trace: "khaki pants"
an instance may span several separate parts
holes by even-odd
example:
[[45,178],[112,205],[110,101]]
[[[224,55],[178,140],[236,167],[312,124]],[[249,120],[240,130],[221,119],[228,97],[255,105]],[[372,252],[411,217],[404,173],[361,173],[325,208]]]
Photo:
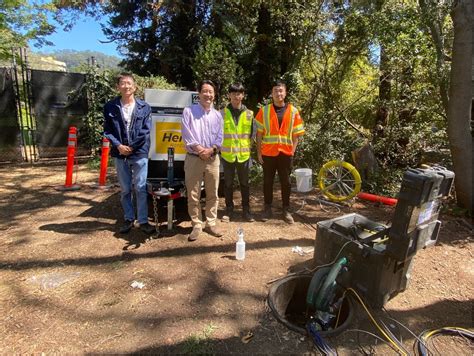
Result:
[[203,180],[206,193],[206,200],[205,211],[207,226],[216,226],[218,203],[218,195],[219,173],[220,161],[218,155],[214,156],[210,161],[203,161],[197,156],[187,154],[185,160],[184,166],[185,174],[185,183],[187,191],[188,206],[188,210],[192,223],[193,228],[203,228],[203,224],[200,201],[202,184]]

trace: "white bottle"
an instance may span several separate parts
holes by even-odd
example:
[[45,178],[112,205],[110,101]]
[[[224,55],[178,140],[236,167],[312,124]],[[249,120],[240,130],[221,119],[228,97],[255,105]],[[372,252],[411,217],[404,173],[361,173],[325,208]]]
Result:
[[245,249],[244,232],[242,228],[239,228],[237,232],[238,238],[238,240],[236,244],[236,259],[239,260],[244,260],[245,258]]

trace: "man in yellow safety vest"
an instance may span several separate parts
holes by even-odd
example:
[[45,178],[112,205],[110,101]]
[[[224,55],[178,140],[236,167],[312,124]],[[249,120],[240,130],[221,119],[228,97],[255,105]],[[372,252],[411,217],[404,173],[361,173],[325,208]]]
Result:
[[223,110],[222,115],[224,119],[224,137],[221,149],[221,155],[224,169],[225,195],[226,210],[222,221],[231,221],[234,217],[233,188],[234,177],[236,170],[240,186],[242,200],[243,218],[246,221],[251,222],[255,221],[250,211],[249,196],[249,177],[251,142],[252,136],[255,131],[253,128],[253,112],[247,109],[242,103],[245,93],[245,89],[241,83],[234,83],[228,88],[230,103]]

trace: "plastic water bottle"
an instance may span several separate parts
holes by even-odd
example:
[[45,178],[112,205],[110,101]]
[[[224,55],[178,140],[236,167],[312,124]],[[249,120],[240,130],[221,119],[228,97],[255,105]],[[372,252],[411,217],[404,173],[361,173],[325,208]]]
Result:
[[239,260],[244,260],[245,258],[245,249],[244,232],[242,228],[239,228],[237,232],[238,238],[238,240],[236,244],[236,259]]

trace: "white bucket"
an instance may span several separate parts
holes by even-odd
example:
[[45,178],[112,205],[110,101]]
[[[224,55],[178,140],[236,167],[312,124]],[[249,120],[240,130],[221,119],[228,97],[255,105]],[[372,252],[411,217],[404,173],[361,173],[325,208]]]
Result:
[[298,192],[308,192],[312,190],[312,170],[308,168],[299,168],[294,171],[296,178],[296,187]]

